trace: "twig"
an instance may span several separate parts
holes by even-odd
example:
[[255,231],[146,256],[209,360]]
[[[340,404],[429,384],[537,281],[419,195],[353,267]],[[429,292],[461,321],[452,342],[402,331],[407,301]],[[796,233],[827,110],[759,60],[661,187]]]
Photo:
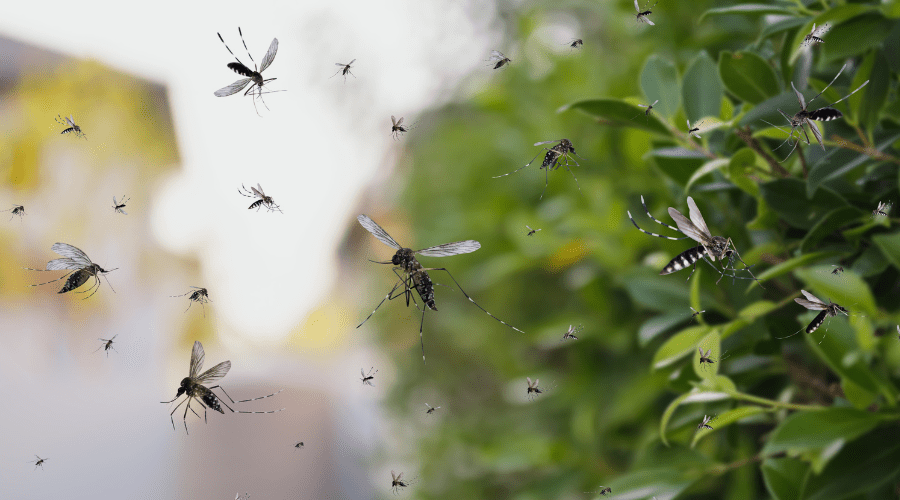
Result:
[[752,137],[749,125],[744,128],[736,128],[735,132],[752,150],[765,159],[772,169],[773,172],[783,177],[790,177],[790,173],[780,165],[778,161],[776,160],[764,150],[762,148],[756,139]]
[[876,149],[871,145],[861,146],[851,142],[837,135],[832,135],[831,139],[836,145],[845,149],[849,149],[868,156],[873,159],[900,164],[900,158],[889,155]]

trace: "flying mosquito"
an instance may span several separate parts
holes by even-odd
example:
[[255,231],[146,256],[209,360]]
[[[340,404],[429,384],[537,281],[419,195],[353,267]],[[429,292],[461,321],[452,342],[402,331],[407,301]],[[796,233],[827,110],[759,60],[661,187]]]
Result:
[[708,425],[713,419],[714,421],[715,416],[707,416],[705,415],[702,421],[698,426],[698,429],[706,429],[713,430],[712,426]]
[[[611,487],[602,487],[601,485],[601,489],[595,493],[604,496],[608,495],[606,494],[611,494]],[[594,493],[592,492],[584,492],[587,493]]]
[[391,114],[392,127],[391,134],[395,140],[399,140],[400,135],[404,134],[413,128],[413,126],[407,126],[403,125],[404,117],[397,119]]
[[261,207],[265,207],[270,212],[278,211],[283,213],[272,197],[265,194],[259,183],[255,189],[252,185],[249,192],[242,184],[243,191],[240,189],[238,190],[239,194],[257,200],[248,207],[248,210],[254,208],[258,211]]
[[[161,403],[166,404],[174,402],[182,396],[187,396],[170,412],[170,418],[175,430],[174,413],[183,403],[187,402],[183,418],[185,430],[189,434],[186,423],[186,416],[189,409],[199,418],[199,414],[190,407],[191,402],[196,401],[204,410],[204,423],[207,418],[206,411],[208,407],[223,414],[225,413],[220,404],[224,404],[230,411],[236,412],[216,395],[212,390],[217,388],[221,390],[233,404],[253,401],[270,397],[282,392],[281,390],[275,393],[265,396],[245,400],[235,401],[218,385],[206,388],[207,384],[220,380],[227,374],[231,366],[231,361],[224,361],[214,366],[208,370],[200,374],[205,358],[205,353],[200,341],[195,341],[191,354],[189,375],[182,379],[175,398],[170,401]],[[255,414],[274,413],[284,409],[269,411],[237,411],[237,413]]]
[[293,447],[300,449],[304,447],[304,442],[300,441],[302,442],[297,442]]
[[399,488],[406,488],[408,485],[408,483],[402,480],[403,471],[398,474],[396,474],[392,469],[391,473],[392,477],[392,483],[391,487],[395,495],[399,493]]
[[86,141],[86,136],[83,132],[81,128],[75,123],[72,114],[68,117],[62,117],[59,114],[55,120],[66,128],[60,134],[74,133],[75,136],[84,138]]
[[688,119],[687,122],[688,134],[696,138],[702,138],[699,134],[700,129],[699,126],[702,123],[695,123],[695,127],[692,127],[689,121]]
[[117,336],[117,334],[110,339],[101,339],[103,338],[97,339],[102,342],[101,346],[93,352],[96,352],[103,348],[106,352],[107,358],[109,349],[113,349],[114,351],[118,352],[113,346],[113,341]]
[[708,364],[712,364],[718,361],[721,361],[729,356],[721,356],[717,359],[709,358],[713,348],[708,349],[704,354],[703,348],[698,348],[700,356],[700,364],[702,367],[705,363]]
[[691,316],[691,321],[692,321],[699,315],[706,312],[705,310],[698,311],[694,309],[695,308],[689,306],[689,307],[693,312]]
[[892,205],[890,201],[886,203],[882,202],[879,202],[877,208],[872,212],[874,217],[882,216],[887,217],[890,209]]
[[[541,148],[547,152],[540,168],[545,170],[545,187],[541,195],[540,200],[543,196],[549,183],[549,171],[557,169],[561,166],[565,166],[575,180],[580,192],[580,187],[576,177],[569,167],[571,160],[575,165],[580,166],[577,161],[569,156],[570,153],[584,160],[575,151],[573,144],[567,139],[544,141],[535,143],[534,146],[538,146],[546,144],[558,143],[550,148]],[[538,153],[531,161],[513,171],[493,178],[498,178],[510,175],[518,171],[531,165],[542,153]],[[565,165],[559,162],[560,158],[565,158]]]
[[364,385],[375,386],[372,382],[374,378],[374,374],[378,372],[378,370],[373,371],[374,367],[371,367],[369,373],[365,373],[363,368],[361,368],[361,376],[362,376],[361,380]]
[[335,65],[342,68],[336,72],[331,78],[340,74],[344,75],[344,80],[346,83],[346,76],[349,74],[355,77],[350,70],[352,65],[356,60],[355,58],[348,63],[344,64],[345,63],[335,63]]
[[206,288],[203,288],[192,286],[189,287],[196,289],[183,294],[169,297],[182,297],[189,294],[189,305],[185,312],[187,312],[190,308],[194,302],[200,303],[203,308],[205,317],[205,304],[211,301],[208,296],[208,292]]
[[835,269],[831,271],[831,274],[835,275],[839,275],[843,273],[844,272],[844,268],[842,266],[838,265],[832,265]]
[[437,407],[433,407],[431,406],[427,403],[424,404],[428,407],[426,414],[431,414],[435,412],[436,410],[442,408],[439,406]]
[[[58,293],[65,293],[80,287],[92,276],[95,280],[96,290],[92,284],[93,292],[84,299],[91,297],[100,288],[100,275],[111,272],[117,269],[105,270],[97,264],[91,262],[90,258],[81,250],[71,245],[64,243],[55,243],[50,249],[56,253],[63,256],[64,258],[55,259],[48,262],[45,270],[26,268],[25,269],[37,271],[46,271],[69,270],[70,272],[55,280],[30,286],[38,286],[58,281],[68,276],[67,280],[63,287]],[[89,290],[85,291],[76,293],[83,293]]]
[[502,53],[496,50],[492,50],[491,55],[488,61],[496,61],[492,69],[499,69],[506,65],[511,64],[511,59],[507,57]]
[[113,207],[115,212],[120,213],[124,215],[128,215],[127,214],[123,209],[126,205],[126,204],[130,199],[131,198],[125,199],[123,194],[123,200],[120,202],[116,201],[116,197],[115,196],[113,197],[114,203]]
[[561,341],[570,340],[577,340],[578,338],[575,333],[579,333],[585,328],[581,325],[576,326],[570,325],[561,340]]
[[527,234],[527,236],[531,236],[533,235],[537,232],[541,230],[540,228],[536,229],[533,229],[527,225],[525,226],[529,231]]
[[25,214],[24,206],[20,205],[14,205],[13,208],[6,210],[1,211],[4,212],[9,211],[11,212],[11,216],[10,221],[16,215],[20,216],[20,221]]
[[818,94],[807,102],[791,81],[791,85],[798,99],[801,109],[793,117],[789,116],[779,108],[778,112],[790,122],[791,128],[789,132],[764,120],[770,125],[788,133],[787,139],[775,149],[779,148],[792,139],[795,130],[798,130],[796,140],[791,150],[782,162],[787,160],[800,143],[800,131],[804,133],[806,145],[811,145],[810,140],[804,125],[811,130],[815,138],[824,151],[825,149],[820,131],[813,121],[829,121],[840,118],[844,115],[833,106],[848,98],[867,85],[870,80],[866,81],[851,93],[829,105],[813,111],[808,111],[807,107],[836,81],[845,68],[845,64],[830,83]]
[[43,471],[43,462],[48,459],[42,458],[36,455],[35,456],[37,460],[33,461],[29,461],[28,463],[34,463],[35,465],[35,471],[39,465]]
[[535,379],[533,383],[530,377],[526,377],[528,385],[527,392],[527,397],[532,401],[536,395],[543,393],[543,390],[539,388],[538,383],[539,385],[539,379]]
[[[724,276],[741,279],[752,279],[758,282],[751,270],[739,255],[731,239],[718,236],[712,236],[699,210],[691,197],[686,198],[689,208],[690,220],[671,206],[668,211],[678,227],[673,227],[654,218],[647,207],[641,195],[642,204],[650,218],[656,222],[669,228],[683,233],[687,237],[677,238],[664,236],[646,231],[639,227],[634,220],[629,211],[628,215],[635,227],[642,232],[649,235],[675,241],[690,238],[702,244],[687,250],[674,258],[665,266],[659,275],[667,275],[681,270],[689,266],[694,266],[688,280],[696,269],[696,263],[702,259],[711,265],[720,275],[719,281]],[[733,260],[736,256],[745,267],[740,270],[745,270],[750,274],[750,278],[724,274],[729,267],[724,264],[721,270],[708,260],[707,255],[712,261],[729,259],[729,263],[733,264]],[[730,270],[734,273],[736,269],[732,266]]]
[[[648,8],[642,12],[639,6],[638,0],[634,0],[634,5],[637,12],[636,19],[637,22],[645,22],[650,25],[654,25],[654,23],[650,20],[648,16],[652,13],[652,9],[659,2],[654,3],[652,7]],[[647,3],[649,4],[649,0]]]
[[580,39],[574,39],[570,42],[566,45],[568,45],[572,48],[577,49],[582,47],[583,45],[583,40],[579,38]]
[[[397,250],[390,261],[380,262],[372,261],[379,264],[391,264],[395,266],[392,270],[399,279],[394,286],[364,321],[357,328],[366,322],[386,300],[392,300],[401,296],[405,297],[408,308],[410,298],[419,309],[412,292],[415,291],[423,302],[422,315],[420,322],[420,340],[424,364],[425,360],[423,333],[425,311],[429,309],[437,311],[434,295],[434,285],[428,271],[443,271],[447,273],[467,299],[477,307],[497,321],[520,333],[524,332],[496,317],[476,303],[461,287],[458,282],[446,268],[423,268],[416,258],[416,254],[431,257],[439,257],[470,253],[479,249],[481,245],[478,241],[468,240],[438,245],[415,251],[401,246],[383,229],[365,214],[357,216],[358,222],[381,242]],[[393,295],[396,290],[398,295]]]
[[233,83],[214,92],[214,96],[221,97],[228,96],[239,92],[252,82],[252,84],[244,93],[245,96],[249,94],[253,96],[254,107],[258,115],[259,115],[256,105],[257,98],[267,107],[262,97],[264,93],[269,93],[274,91],[263,92],[263,88],[265,84],[277,78],[263,79],[262,73],[271,65],[276,55],[278,47],[278,42],[277,37],[273,39],[257,70],[255,61],[250,54],[242,35],[241,29],[239,26],[239,35],[247,53],[254,65],[254,69],[252,70],[238,59],[224,41],[220,33],[217,34],[222,42],[238,63],[228,63],[227,67],[231,69],[236,73],[245,77]]
[[828,24],[824,24],[817,29],[815,22],[810,33],[806,35],[800,47],[804,47],[824,43],[824,40],[821,38],[830,28]]
[[[644,108],[648,108],[644,111],[645,116],[645,120],[648,120],[650,115],[653,108],[659,101],[659,99],[658,99],[652,103],[648,105],[638,104],[637,106]],[[640,115],[640,112],[639,114],[634,116],[632,120]]]
[[[810,334],[820,327],[826,317],[836,317],[839,313],[849,317],[849,313],[847,309],[835,303],[825,303],[807,291],[801,290],[806,299],[800,298],[795,298],[794,301],[810,310],[816,310],[821,311],[809,324],[805,330],[807,334]],[[784,339],[794,336],[802,330],[800,330],[786,337],[774,337],[777,339]]]

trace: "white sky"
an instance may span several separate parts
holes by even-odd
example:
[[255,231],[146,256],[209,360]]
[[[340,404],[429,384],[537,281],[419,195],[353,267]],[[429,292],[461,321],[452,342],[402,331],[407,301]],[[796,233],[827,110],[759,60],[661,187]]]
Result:
[[[78,58],[96,59],[115,68],[167,85],[182,163],[153,200],[131,200],[152,210],[154,236],[170,251],[199,257],[203,283],[215,295],[218,314],[243,334],[272,341],[287,335],[330,290],[336,273],[335,250],[363,190],[376,174],[386,172],[404,145],[390,139],[390,115],[404,116],[409,123],[426,107],[444,103],[463,76],[483,65],[494,42],[503,38],[488,25],[495,16],[480,3],[477,10],[468,2],[379,1],[167,2],[140,3],[82,0],[61,2],[15,2],[6,6],[0,29],[6,35]],[[252,57],[259,63],[274,36],[279,39],[279,51],[264,77],[277,77],[270,88],[288,91],[265,96],[271,112],[260,106],[261,119],[255,112],[250,98],[240,95],[218,98],[212,92],[241,78],[225,66],[234,60],[215,35],[219,31],[239,59],[249,64],[237,31],[240,25]],[[242,183],[248,187],[260,183],[285,214],[234,210],[253,203],[236,192]],[[337,65],[355,58],[354,78],[331,77]]]

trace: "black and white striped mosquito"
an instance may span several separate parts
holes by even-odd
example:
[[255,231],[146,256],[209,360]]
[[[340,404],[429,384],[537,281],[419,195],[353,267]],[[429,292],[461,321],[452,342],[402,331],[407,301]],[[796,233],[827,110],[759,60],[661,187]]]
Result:
[[131,198],[125,199],[123,194],[123,200],[120,202],[116,201],[116,197],[114,195],[113,200],[114,202],[113,207],[115,212],[120,213],[124,215],[128,214],[123,209],[126,205],[126,204]]
[[533,383],[530,377],[526,377],[527,383],[528,385],[526,394],[529,400],[533,400],[536,395],[542,394],[543,390],[539,386],[539,379],[535,379]]
[[245,96],[249,94],[253,96],[254,108],[259,116],[256,106],[257,97],[267,108],[262,97],[264,93],[270,93],[275,91],[263,92],[263,88],[267,83],[277,78],[264,79],[262,74],[272,63],[276,55],[278,44],[277,38],[273,38],[268,50],[261,61],[258,70],[255,62],[250,54],[242,35],[241,29],[239,26],[239,35],[247,53],[254,65],[253,71],[239,60],[224,41],[220,33],[216,32],[220,39],[237,62],[227,64],[227,67],[245,78],[239,80],[214,92],[214,96],[221,97],[232,95],[242,90],[252,82],[249,88],[244,92]]
[[25,214],[24,206],[20,205],[14,205],[13,208],[7,210],[3,210],[2,212],[6,212],[7,211],[11,212],[11,214],[10,221],[11,221],[13,217],[17,215],[20,216],[20,221]]
[[[654,25],[654,23],[650,20],[648,16],[652,13],[652,9],[659,2],[654,3],[653,6],[643,11],[641,11],[638,0],[634,0],[634,5],[637,12],[636,19],[637,22],[645,22],[650,25]],[[647,3],[649,6],[649,1]]]
[[[847,309],[835,303],[830,302],[826,304],[812,294],[802,289],[801,292],[807,299],[795,298],[794,301],[810,310],[816,310],[821,311],[809,324],[805,329],[807,334],[811,334],[821,326],[826,317],[834,317],[841,314],[849,317],[849,313]],[[777,339],[785,339],[797,334],[802,330],[796,332],[786,337],[774,337]]]
[[713,360],[710,356],[713,348],[708,349],[705,353],[702,348],[698,347],[699,355],[699,362],[702,368],[704,364],[712,364],[716,362],[727,358],[728,356],[721,355],[717,358]]
[[692,127],[688,119],[687,122],[688,134],[696,138],[701,138],[700,134],[699,136],[700,127],[699,126],[703,123],[695,123],[695,127]]
[[529,226],[527,225],[525,226],[528,230],[527,236],[531,236],[535,234],[537,232],[542,230],[540,228],[536,229],[533,229]]
[[689,306],[689,307],[693,312],[691,316],[691,321],[693,322],[695,318],[701,314],[706,312],[707,311],[703,310],[698,311],[694,309],[695,308]]
[[872,212],[874,217],[882,216],[887,217],[892,205],[890,201],[886,202],[879,202],[877,208]]
[[204,318],[205,316],[205,303],[212,301],[209,298],[207,289],[205,288],[190,286],[190,287],[196,289],[183,294],[169,297],[182,297],[188,295],[189,305],[185,312],[189,310],[193,303],[200,303],[203,310]]
[[704,417],[702,421],[698,426],[698,430],[703,429],[713,430],[713,427],[708,424],[715,419],[715,416],[710,416],[704,415]]
[[391,469],[392,481],[391,487],[395,495],[399,493],[399,488],[404,488],[408,487],[409,483],[402,480],[403,472],[397,474]]
[[344,75],[344,80],[346,83],[346,77],[348,74],[355,77],[350,70],[352,65],[356,60],[355,58],[348,63],[344,64],[345,63],[335,63],[335,65],[341,67],[331,78],[340,74]]
[[[575,151],[573,144],[567,139],[544,141],[535,143],[534,146],[556,143],[558,143],[550,148],[542,148],[546,153],[540,169],[545,169],[545,186],[540,198],[541,200],[549,183],[549,171],[557,169],[561,166],[565,166],[573,177],[580,192],[580,187],[576,177],[569,167],[571,162],[580,167],[580,164],[568,155],[572,154],[584,160]],[[518,171],[531,165],[542,154],[540,153],[526,164],[509,173],[498,176],[492,178],[499,178],[510,175]],[[565,158],[565,163],[561,164],[558,160]]]
[[300,449],[304,447],[304,442],[300,441],[302,442],[297,442],[293,447]]
[[[200,374],[205,358],[205,353],[200,341],[195,341],[191,354],[189,375],[182,379],[175,398],[170,401],[161,403],[166,404],[174,402],[182,396],[187,396],[170,412],[170,418],[175,430],[174,413],[183,403],[187,402],[183,418],[185,430],[189,434],[186,423],[186,416],[189,409],[199,418],[199,414],[191,408],[191,402],[196,401],[204,410],[204,423],[207,418],[206,412],[207,407],[224,414],[221,404],[225,405],[230,411],[236,412],[216,395],[212,390],[217,388],[223,392],[233,404],[253,401],[270,397],[282,392],[281,390],[269,395],[250,399],[237,401],[233,400],[221,386],[206,387],[207,384],[215,382],[221,379],[227,374],[231,367],[231,361],[224,361]],[[283,409],[268,411],[237,411],[237,413],[256,414],[277,413]]]
[[111,272],[117,269],[105,270],[97,264],[91,262],[90,258],[81,250],[71,245],[64,243],[55,243],[50,249],[56,253],[63,256],[63,258],[55,259],[48,262],[45,270],[27,268],[25,269],[37,271],[46,271],[69,270],[70,272],[55,280],[30,286],[38,286],[58,281],[69,276],[63,287],[58,293],[65,293],[80,287],[92,276],[95,280],[96,290],[93,284],[90,289],[79,293],[83,293],[93,289],[93,292],[84,299],[91,297],[100,288],[100,275]]
[[576,340],[579,338],[575,335],[580,332],[584,329],[583,325],[574,326],[570,325],[561,340],[561,341],[570,340]]
[[511,63],[511,59],[507,57],[502,53],[496,50],[492,50],[490,57],[487,61],[494,63],[495,60],[497,62],[493,65],[493,69],[499,69]]
[[851,93],[831,104],[813,111],[808,111],[808,106],[835,82],[847,65],[845,64],[830,83],[818,94],[807,102],[804,97],[796,88],[791,81],[791,85],[798,99],[801,109],[794,116],[789,116],[780,109],[776,109],[791,125],[790,132],[764,120],[764,122],[789,134],[786,140],[775,149],[779,148],[792,139],[796,129],[797,131],[797,138],[791,150],[782,162],[787,160],[800,143],[800,131],[804,133],[806,145],[811,145],[805,126],[812,132],[814,137],[822,149],[825,150],[820,130],[812,121],[829,121],[843,117],[842,112],[834,108],[833,106],[848,98],[867,85],[870,81],[867,80]]
[[801,47],[805,47],[818,44],[824,43],[824,41],[821,37],[828,31],[830,27],[827,23],[821,26],[817,30],[815,22],[810,33],[806,35],[802,43],[801,42]]
[[[702,259],[711,265],[720,275],[719,281],[725,276],[741,279],[752,279],[758,282],[748,266],[739,255],[731,239],[718,236],[712,236],[703,218],[692,197],[687,198],[690,220],[671,206],[668,211],[678,227],[673,227],[654,218],[647,207],[642,195],[641,197],[642,204],[648,216],[654,221],[666,227],[681,232],[687,236],[680,238],[670,237],[648,232],[639,227],[634,220],[629,211],[628,216],[635,227],[642,232],[651,236],[677,241],[688,237],[702,244],[687,250],[674,258],[665,266],[659,275],[667,275],[681,270],[689,266],[694,266],[688,280],[696,269],[696,263]],[[712,261],[729,259],[731,265],[735,256],[745,267],[740,271],[747,271],[751,278],[738,277],[733,274],[736,270],[731,266],[723,265],[723,269],[718,268],[708,260],[707,255]],[[728,269],[732,271],[732,275],[724,274]]]
[[375,370],[372,366],[367,374],[362,367],[361,369],[361,380],[363,385],[375,386],[372,382],[374,378],[374,374],[378,372],[378,370]]
[[118,352],[113,346],[113,340],[117,337],[117,333],[116,335],[109,339],[101,339],[103,338],[97,339],[102,342],[101,346],[93,352],[96,352],[103,348],[106,353],[107,358],[109,349],[113,349],[114,351]]
[[60,133],[62,134],[73,133],[77,137],[83,137],[86,141],[86,136],[83,132],[81,128],[75,123],[72,114],[68,117],[62,117],[58,114],[57,118],[55,120],[66,128]]
[[36,455],[35,454],[36,460],[34,461],[30,461],[27,463],[34,463],[35,465],[35,471],[39,465],[43,471],[43,464],[45,460],[48,460],[46,458],[42,458]]
[[[659,101],[659,99],[653,102],[654,103],[648,105],[638,104],[637,106],[644,108],[648,108],[644,111],[645,116],[645,120],[649,121],[649,115],[650,115],[653,108]],[[632,119],[637,118],[640,114],[640,112],[637,116],[636,114]]]
[[392,270],[399,279],[394,286],[364,321],[357,328],[366,322],[386,300],[391,300],[403,296],[406,300],[407,308],[411,299],[418,310],[418,306],[413,295],[413,289],[423,301],[422,314],[420,324],[420,340],[424,363],[425,359],[423,333],[424,315],[428,309],[437,311],[434,295],[434,285],[428,271],[445,271],[457,286],[462,294],[473,304],[494,319],[513,330],[525,333],[493,315],[474,301],[461,287],[458,282],[446,268],[425,268],[416,260],[416,254],[431,257],[439,257],[456,255],[474,252],[482,246],[477,240],[467,240],[434,246],[415,251],[401,246],[389,234],[365,214],[357,216],[358,222],[381,242],[397,250],[390,261],[380,262],[372,261],[379,264],[391,264],[395,266]]
[[429,408],[426,410],[426,414],[431,414],[435,412],[436,410],[441,408],[440,406],[436,407],[433,407],[431,406],[427,403],[424,404]]
[[265,194],[259,183],[255,189],[252,185],[249,191],[248,189],[242,185],[243,192],[241,189],[238,190],[239,194],[256,200],[248,208],[247,210],[256,208],[258,212],[260,208],[264,207],[271,212],[278,211],[283,213],[272,197]]

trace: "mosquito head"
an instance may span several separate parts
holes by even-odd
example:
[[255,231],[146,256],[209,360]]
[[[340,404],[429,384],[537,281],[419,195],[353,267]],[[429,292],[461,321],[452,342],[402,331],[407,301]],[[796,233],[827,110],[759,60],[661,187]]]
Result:
[[193,384],[190,377],[185,377],[181,382],[176,394],[176,399],[180,397],[187,392],[189,392],[189,389]]
[[836,316],[838,314],[843,314],[849,317],[849,313],[847,309],[837,304],[832,303],[831,305],[832,311],[832,316]]

